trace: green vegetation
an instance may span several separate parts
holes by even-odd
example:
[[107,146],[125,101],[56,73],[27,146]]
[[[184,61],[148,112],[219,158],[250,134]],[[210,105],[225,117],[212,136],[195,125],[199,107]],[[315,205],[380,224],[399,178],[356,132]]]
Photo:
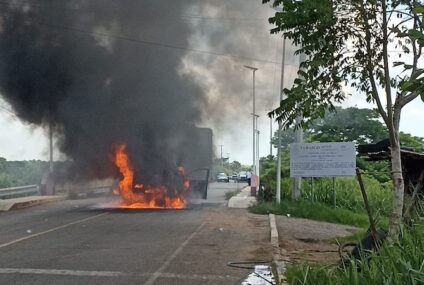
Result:
[[[282,154],[282,190],[281,197],[283,202],[279,205],[275,204],[276,172],[276,158],[270,156],[261,159],[261,183],[264,189],[259,191],[259,203],[248,210],[258,214],[266,214],[271,213],[328,222],[352,225],[363,229],[352,236],[336,239],[340,243],[362,239],[369,225],[369,221],[365,212],[363,200],[358,183],[354,177],[336,178],[336,208],[333,208],[333,178],[306,178],[302,180],[302,187],[301,198],[297,201],[291,199],[291,193],[292,181],[289,177],[289,153],[287,149]],[[345,268],[325,265],[292,264],[288,269],[287,276],[289,283],[293,285],[316,284],[424,284],[423,266],[424,262],[424,228],[421,223],[408,230],[404,228],[401,238],[397,241],[387,242],[378,253],[373,255],[371,260],[360,262],[360,271],[355,260]],[[391,212],[393,196],[393,186],[390,176],[390,170],[388,161],[370,162],[361,157],[357,157],[357,166],[364,171],[363,177],[370,204],[375,216],[378,216],[378,226],[387,229],[389,225],[388,217]],[[423,138],[416,137],[403,133],[401,135],[402,145],[418,151],[422,151]],[[342,141],[341,137],[333,137],[334,140]]]
[[[371,207],[377,212],[382,215],[389,215],[391,208],[393,196],[393,187],[391,181],[384,179],[387,175],[387,169],[383,167],[382,169],[376,171],[363,177]],[[354,212],[361,213],[365,212],[362,195],[355,177],[342,177],[335,180],[336,198],[336,207],[346,209]],[[313,202],[318,202],[329,206],[333,206],[333,178],[306,178],[302,180],[301,199]],[[275,200],[276,176],[276,162],[274,158],[269,157],[261,159],[261,185],[265,188],[259,192],[259,201],[270,202]],[[289,177],[289,168],[285,162],[282,175],[281,200],[287,200],[291,199],[291,194],[292,182]],[[363,168],[368,169],[373,168],[373,163],[367,162]],[[288,161],[288,153],[285,153],[283,160]],[[381,175],[383,183],[375,178]]]
[[371,259],[355,262],[353,260],[344,268],[324,266],[294,265],[289,267],[286,273],[289,284],[294,285],[312,284],[317,285],[333,285],[344,284],[349,285],[378,284],[403,285],[408,284],[424,284],[424,228],[422,223],[416,224],[413,229],[403,231],[399,240],[393,243],[386,242],[377,253],[372,254]]
[[[299,48],[296,53],[302,55],[297,78],[290,87],[284,90],[284,98],[272,113],[286,127],[302,127],[314,126],[319,118],[327,119],[327,124],[320,127],[321,131],[316,134],[316,128],[312,127],[310,139],[322,141],[372,141],[363,130],[356,133],[356,128],[349,128],[349,117],[328,119],[328,111],[336,111],[335,104],[343,102],[347,97],[346,90],[354,95],[361,95],[369,103],[373,104],[381,119],[391,148],[390,164],[373,164],[358,158],[358,167],[367,173],[366,189],[371,201],[371,207],[382,215],[384,222],[390,215],[389,240],[369,259],[350,263],[346,268],[293,265],[287,272],[289,284],[358,284],[424,284],[424,233],[422,221],[417,224],[413,218],[406,228],[404,224],[405,189],[401,156],[401,147],[409,146],[418,151],[423,151],[423,140],[400,132],[402,108],[417,98],[424,100],[424,69],[420,64],[424,43],[424,5],[422,1],[411,0],[395,1],[378,0],[374,1],[350,0],[262,0],[263,4],[270,2],[279,10],[269,21],[274,27],[271,33],[280,33]],[[337,192],[337,204],[341,207],[363,213],[355,191],[347,190],[352,181],[338,179]],[[329,204],[331,200],[329,181],[321,180],[315,183],[315,191],[303,189],[302,204],[307,199]],[[307,215],[331,220],[331,215],[322,213],[331,210],[318,208],[311,214],[308,209],[290,209],[298,215]],[[261,197],[264,201],[271,196],[275,182],[266,170],[263,181],[266,185]],[[372,133],[379,131],[377,118],[369,118],[364,122],[377,126]],[[360,122],[361,118],[357,116],[353,121]],[[272,160],[263,164],[272,165]],[[358,109],[352,113],[359,115]],[[299,203],[300,208],[308,208]],[[390,50],[395,47],[395,54]],[[392,178],[393,184],[387,182]]]
[[[272,2],[272,6],[280,8],[268,21],[276,26],[271,29],[271,33],[280,33],[297,47],[296,53],[302,55],[298,72],[299,76],[289,88],[284,89],[285,98],[280,102],[280,106],[270,113],[286,127],[299,127],[306,128],[314,123],[316,119],[325,117],[327,112],[336,110],[335,103],[341,103],[347,98],[346,89],[355,95],[362,95],[368,103],[372,103],[386,127],[387,135],[391,149],[390,165],[394,189],[393,207],[391,208],[389,234],[393,240],[397,238],[399,228],[403,220],[404,182],[401,154],[401,145],[402,137],[400,130],[402,108],[419,97],[424,102],[424,68],[419,64],[424,46],[424,24],[422,20],[424,13],[424,2],[414,0],[392,1],[381,0],[371,1],[354,0],[350,1],[340,0],[262,0],[263,3]],[[321,135],[326,138],[344,131],[343,128],[328,128]],[[397,50],[394,56],[390,50],[393,46]],[[363,138],[356,135],[356,139]],[[391,60],[396,56],[396,61]]]
[[241,171],[246,171],[251,169],[251,165],[243,165],[239,162],[238,161],[234,161],[230,163],[228,161],[229,158],[222,158],[222,160],[220,159],[215,159],[212,166],[211,177],[212,180],[216,179],[216,176],[220,173],[224,173],[230,176],[234,173],[237,173]]
[[[355,142],[356,144],[375,143],[387,138],[387,128],[382,122],[378,120],[379,115],[375,110],[369,109],[364,109],[353,107],[347,108],[335,107],[334,112],[326,112],[323,118],[318,118],[311,122],[308,128],[304,130],[304,142]],[[282,146],[286,147],[291,143],[295,142],[295,132],[293,127],[282,131]],[[278,133],[276,132],[273,138],[273,144],[276,145],[278,141]],[[412,139],[415,145],[416,141]]]
[[347,209],[337,208],[335,209],[323,204],[302,200],[283,200],[280,205],[273,203],[260,203],[250,208],[250,211],[257,214],[266,214],[271,213],[281,215],[289,215],[293,217],[305,218],[320,221],[351,225],[359,227],[368,227],[368,219],[366,213],[356,213]]
[[48,162],[36,160],[26,161],[8,161],[5,159],[0,157],[0,188],[19,186],[37,184],[39,184],[44,173],[44,172],[48,170],[49,166]]
[[238,190],[229,191],[225,193],[225,199],[228,200],[232,198],[234,196],[235,196],[241,192],[241,189],[236,189]]

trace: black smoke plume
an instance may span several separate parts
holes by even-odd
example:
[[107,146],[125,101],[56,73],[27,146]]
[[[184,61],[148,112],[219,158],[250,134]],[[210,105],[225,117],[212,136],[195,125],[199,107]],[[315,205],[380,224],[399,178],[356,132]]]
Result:
[[20,118],[34,125],[46,126],[52,123],[60,151],[73,161],[72,173],[79,177],[94,178],[116,175],[117,170],[111,161],[114,146],[125,142],[139,179],[146,183],[156,184],[157,177],[169,177],[184,156],[182,149],[186,149],[202,116],[201,110],[205,100],[202,89],[190,78],[181,74],[181,60],[185,53],[184,48],[189,46],[190,30],[181,16],[193,0],[170,1],[166,0],[77,0],[69,1],[47,0],[28,1],[11,0],[0,2],[0,93],[11,105]]

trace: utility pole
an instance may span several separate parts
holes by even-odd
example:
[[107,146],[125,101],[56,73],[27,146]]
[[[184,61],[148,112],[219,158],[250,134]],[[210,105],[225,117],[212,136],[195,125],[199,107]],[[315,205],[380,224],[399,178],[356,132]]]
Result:
[[257,130],[257,144],[256,142],[257,150],[256,156],[257,158],[257,173],[258,179],[257,177],[258,183],[259,186],[260,166],[259,149],[259,140],[260,132],[261,131]]
[[[281,165],[282,161],[281,156],[281,150],[282,146],[281,144],[282,126],[281,121],[278,121],[278,132],[277,153],[277,172],[276,174],[277,178],[277,182],[276,197],[276,201],[279,205],[281,202]],[[285,70],[285,62],[286,44],[286,40],[284,37],[283,40],[282,63],[281,71],[280,92],[279,97],[280,103],[283,99],[284,82]]]
[[[301,186],[302,178],[300,177],[295,177],[294,180],[293,186],[292,197],[293,199],[297,199],[300,197],[301,193]],[[297,144],[298,143],[303,143],[303,129],[301,125],[300,125],[302,118],[301,114],[300,116],[296,118],[296,130],[295,135]],[[301,53],[299,59],[299,64],[300,65],[306,60],[306,55],[303,53]],[[299,67],[300,70],[300,66]]]
[[[260,131],[256,128],[256,148],[255,152],[256,168],[257,169],[256,174],[258,177],[258,182],[259,180],[259,145],[259,137]],[[256,114],[251,114],[254,116],[255,120],[256,127],[258,126],[258,119],[260,116]],[[259,186],[259,183],[258,184]]]
[[49,122],[49,151],[50,155],[49,166],[49,170],[51,174],[53,171],[53,131],[52,124],[53,123]]
[[220,156],[221,166],[223,166],[223,146],[225,145],[219,145],[220,147]]
[[256,175],[257,175],[256,168],[256,159],[255,155],[256,151],[255,144],[255,135],[256,131],[255,116],[256,115],[255,110],[255,72],[259,69],[257,68],[245,65],[244,67],[248,69],[252,70],[253,74],[253,110],[252,115],[253,113],[253,123],[253,139],[252,137],[253,145],[253,153],[252,157],[253,163],[253,174]]
[[273,153],[272,155],[272,135],[273,137],[272,128],[272,118],[270,118],[270,155],[272,158]]

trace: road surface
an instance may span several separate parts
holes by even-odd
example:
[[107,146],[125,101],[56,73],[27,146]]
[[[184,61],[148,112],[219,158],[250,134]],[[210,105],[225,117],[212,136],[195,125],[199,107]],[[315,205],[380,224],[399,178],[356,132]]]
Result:
[[237,284],[249,272],[225,266],[228,262],[249,260],[271,256],[267,243],[267,218],[254,216],[243,210],[230,210],[225,208],[224,193],[235,188],[235,183],[211,183],[207,202],[198,203],[184,210],[148,211],[106,211],[97,209],[93,206],[109,201],[110,197],[93,198],[82,200],[69,200],[0,214],[0,284],[153,284]]

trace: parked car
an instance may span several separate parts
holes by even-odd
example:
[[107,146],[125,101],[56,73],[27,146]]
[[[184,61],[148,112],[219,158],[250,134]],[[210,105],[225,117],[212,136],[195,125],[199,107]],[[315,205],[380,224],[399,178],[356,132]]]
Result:
[[238,174],[237,173],[233,173],[231,177],[231,180],[236,181],[238,180]]
[[217,181],[220,182],[229,182],[229,177],[224,173],[219,173],[217,176]]
[[245,182],[247,182],[247,172],[243,171],[241,172],[239,172],[238,175],[238,181]]

